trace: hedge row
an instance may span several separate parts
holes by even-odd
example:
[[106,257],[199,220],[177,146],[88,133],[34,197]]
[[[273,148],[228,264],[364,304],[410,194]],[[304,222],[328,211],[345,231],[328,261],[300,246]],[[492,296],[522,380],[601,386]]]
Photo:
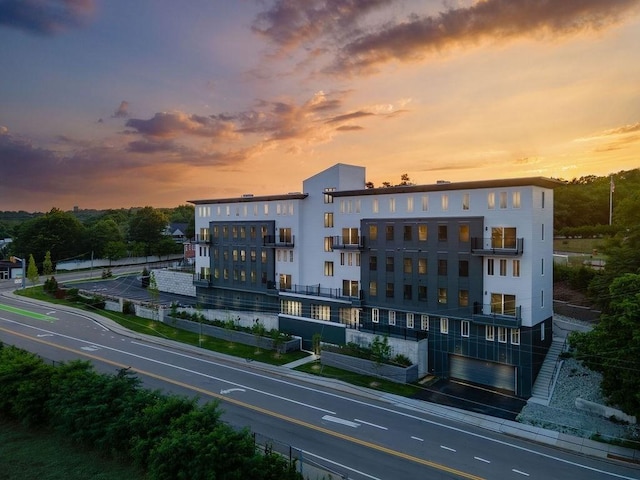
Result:
[[117,375],[98,374],[88,362],[75,361],[54,366],[46,364],[35,355],[0,343],[0,416],[21,422],[29,427],[51,429],[81,446],[90,448],[117,459],[132,463],[146,473],[149,480],[200,479],[220,479],[231,480],[250,479],[298,480],[303,478],[286,459],[268,451],[264,453],[256,449],[252,435],[248,430],[235,430],[220,419],[220,411],[216,403],[201,405],[194,399],[168,395],[142,388],[139,379],[126,370],[120,370]]

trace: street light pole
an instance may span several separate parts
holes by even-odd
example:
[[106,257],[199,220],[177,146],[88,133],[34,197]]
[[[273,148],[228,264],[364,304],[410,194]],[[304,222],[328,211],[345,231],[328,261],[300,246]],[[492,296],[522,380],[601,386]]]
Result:
[[13,263],[15,263],[18,261],[22,262],[21,263],[22,269],[22,277],[21,288],[25,290],[26,270],[26,263],[24,258],[20,258],[15,256],[11,256],[9,260]]

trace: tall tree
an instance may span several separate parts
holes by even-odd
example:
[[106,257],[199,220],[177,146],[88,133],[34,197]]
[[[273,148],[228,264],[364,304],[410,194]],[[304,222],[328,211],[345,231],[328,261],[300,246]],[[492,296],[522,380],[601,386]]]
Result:
[[35,262],[34,256],[31,254],[29,257],[28,261],[27,274],[27,278],[31,281],[32,285],[34,285],[38,282],[39,278],[38,269]]
[[51,255],[50,251],[47,250],[43,263],[43,267],[42,271],[43,275],[48,276],[52,274],[53,272],[53,264],[51,259]]
[[145,246],[145,255],[152,255],[156,246],[163,237],[163,233],[169,223],[167,217],[160,211],[148,206],[137,211],[130,220],[129,225],[128,237],[129,241],[139,243]]

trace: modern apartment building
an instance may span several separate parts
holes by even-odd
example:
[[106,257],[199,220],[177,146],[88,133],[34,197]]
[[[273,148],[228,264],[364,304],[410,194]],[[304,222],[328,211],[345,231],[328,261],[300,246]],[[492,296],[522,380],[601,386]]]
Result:
[[210,307],[277,313],[280,330],[302,336],[308,345],[317,333],[325,342],[343,344],[350,329],[426,343],[426,372],[443,377],[451,377],[513,391],[524,398],[530,396],[532,385],[552,339],[552,276],[553,188],[561,183],[541,177],[367,188],[364,167],[338,164],[303,181],[303,192],[266,196],[195,200],[197,244],[195,284],[199,303]]

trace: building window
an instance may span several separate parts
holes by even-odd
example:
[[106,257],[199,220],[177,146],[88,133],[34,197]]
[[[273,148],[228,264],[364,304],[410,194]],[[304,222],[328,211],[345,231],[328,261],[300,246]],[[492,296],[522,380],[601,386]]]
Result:
[[448,230],[447,225],[438,225],[438,241],[442,242],[446,242],[448,237]]
[[246,228],[245,226],[241,226],[240,229],[240,237],[241,239],[245,239],[246,237]]
[[279,228],[279,240],[281,243],[285,243],[289,244],[292,243],[292,232],[291,228]]
[[369,259],[369,270],[372,271],[377,271],[377,256],[371,256]]
[[545,207],[545,193],[543,190],[541,193],[541,208],[544,209]]
[[324,251],[327,252],[332,252],[333,250],[333,237],[329,237],[324,237]]
[[448,334],[449,319],[445,317],[441,317],[440,320],[440,332],[443,334]]
[[492,248],[516,248],[517,244],[517,232],[515,227],[492,227],[492,237],[491,241],[492,245]]
[[494,341],[494,334],[495,336],[494,329],[495,327],[492,325],[486,325],[485,328],[485,339],[488,341]]
[[412,313],[406,313],[406,328],[409,329],[413,329],[414,327],[414,314]]
[[438,303],[441,304],[446,304],[447,302],[447,289],[445,288],[438,288]]
[[489,258],[488,260],[487,258],[487,275],[494,275],[494,259]]
[[390,256],[389,256],[387,257],[386,258],[386,271],[389,272],[394,272],[394,257]]
[[438,262],[438,275],[442,276],[446,276],[447,274],[447,260],[445,259],[439,259]]
[[448,198],[449,200],[448,194],[444,193],[441,196],[441,207],[442,211],[447,211],[448,209]]
[[396,205],[395,198],[389,198],[389,209],[390,213],[394,213],[396,210]]
[[512,207],[515,208],[520,208],[521,206],[521,198],[520,191],[516,191],[512,192]]
[[512,273],[514,277],[519,277],[520,275],[520,260],[513,260],[512,263]]
[[292,287],[292,282],[291,275],[289,274],[280,274],[279,281],[280,289],[283,290],[290,290]]
[[386,240],[389,241],[393,241],[394,239],[394,226],[392,225],[387,225],[385,228],[386,236]]
[[418,240],[421,241],[427,241],[427,232],[428,234],[427,225],[425,224],[419,224],[418,227]]
[[256,271],[252,269],[250,273],[250,281],[255,284],[257,280],[257,276]]
[[428,195],[423,195],[421,200],[422,210],[423,211],[428,211]]
[[387,282],[386,285],[386,297],[389,298],[394,298],[394,283],[392,282]]
[[488,209],[495,209],[495,194],[494,192],[490,192],[487,197],[488,207]]
[[359,245],[359,233],[358,228],[342,228],[342,240],[344,245]]
[[222,235],[224,239],[228,238],[229,233],[228,226],[224,225],[222,228]]
[[281,313],[289,315],[301,316],[302,312],[302,302],[289,300],[281,300]]
[[372,209],[373,213],[378,213],[379,211],[379,199],[375,198],[374,198],[372,202]]
[[501,343],[506,343],[507,341],[507,329],[504,327],[498,327],[498,342]]
[[321,320],[330,321],[331,317],[331,310],[330,306],[326,305],[311,305],[311,318]]
[[459,271],[458,273],[459,277],[468,277],[469,275],[469,261],[467,260],[459,260]]
[[470,232],[469,225],[467,224],[463,224],[459,225],[459,242],[469,242],[470,236]]
[[505,259],[500,259],[499,262],[500,276],[506,276],[507,274],[507,260]]
[[240,260],[243,262],[247,261],[246,260],[246,251],[243,249],[241,249],[240,252]]
[[519,345],[520,343],[520,330],[518,329],[511,329],[511,344],[515,345]]
[[324,203],[326,204],[330,204],[334,202],[333,195],[330,193],[336,190],[334,186],[330,188],[325,188],[324,191]]
[[388,314],[388,324],[394,326],[396,325],[396,312],[394,311],[389,311]]
[[405,225],[403,228],[403,235],[404,241],[412,241],[412,226],[410,225]]
[[545,291],[541,290],[540,299],[541,297],[541,308],[544,308],[544,292]]
[[269,205],[270,204],[266,203],[264,205],[264,215],[268,215],[269,213]]
[[324,227],[327,228],[331,228],[334,226],[334,222],[333,213],[331,212],[325,212],[324,215]]
[[379,309],[377,308],[372,308],[372,322],[375,323],[379,323]]
[[377,234],[378,232],[377,225],[373,224],[370,224],[369,227],[369,240],[372,241],[377,241]]
[[418,261],[418,273],[421,274],[427,274],[427,259],[425,258],[419,258]]
[[419,285],[418,288],[418,300],[421,301],[427,301],[427,287],[423,285]]
[[462,197],[462,209],[465,210],[469,210],[470,206],[470,194],[468,193],[464,193]]
[[325,261],[324,264],[324,275],[327,276],[333,276],[334,274],[334,265],[332,261]]
[[251,262],[255,262],[256,260],[256,251],[255,249],[251,249],[250,252],[250,258]]
[[511,316],[516,316],[516,296],[511,294],[491,293],[491,313],[493,314]]
[[403,291],[403,298],[406,300],[411,300],[412,298],[412,285],[410,284],[404,284]]
[[421,317],[421,330],[426,331],[430,330],[429,329],[429,316],[427,315],[422,314]]
[[375,281],[370,281],[369,284],[369,295],[373,297],[377,296],[377,282]]
[[541,341],[544,341],[545,339],[545,325],[543,322],[540,326],[540,337]]
[[342,287],[343,291],[343,295],[350,297],[358,297],[358,281],[356,280],[343,280],[343,285]]
[[544,275],[544,258],[541,258],[541,275]]
[[467,290],[459,290],[459,294],[458,301],[460,307],[467,307],[469,304],[469,291]]
[[261,251],[261,263],[266,264],[267,262],[267,252],[265,251]]
[[406,258],[406,256],[403,260],[403,272],[406,274],[411,274],[412,272],[412,259],[410,258]]
[[413,197],[409,196],[408,198],[407,196],[407,212],[413,212],[414,206],[414,204]]
[[340,254],[340,265],[344,266],[345,264],[345,254],[346,253],[342,252]]
[[461,323],[461,336],[464,337],[469,337],[470,325],[469,321],[463,320]]
[[541,240],[544,241],[545,233],[544,228],[544,224],[541,224]]
[[282,261],[282,251],[278,249],[276,252],[276,258],[278,262]]
[[499,197],[500,205],[500,209],[506,209],[507,207],[507,192],[500,192]]

